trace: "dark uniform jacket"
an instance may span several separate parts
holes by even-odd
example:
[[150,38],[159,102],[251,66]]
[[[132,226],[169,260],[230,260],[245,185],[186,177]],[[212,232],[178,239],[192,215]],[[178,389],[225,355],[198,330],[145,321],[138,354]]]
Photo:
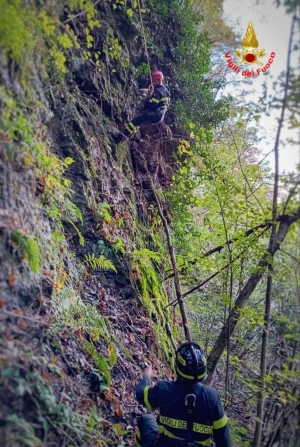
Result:
[[164,110],[168,108],[170,100],[170,94],[167,88],[163,85],[159,85],[154,87],[154,91],[151,97],[152,98],[147,99],[144,105],[144,111]]
[[188,440],[187,415],[187,411],[185,405],[185,398],[187,394],[192,393],[196,395],[196,404],[193,419],[193,443],[209,447],[212,435],[217,447],[231,447],[231,442],[230,435],[227,423],[227,417],[223,409],[218,393],[212,388],[199,383],[193,384],[183,382],[178,380],[174,381],[160,381],[153,386],[148,378],[143,378],[136,389],[137,400],[151,411],[159,407],[160,411],[158,421],[159,432],[170,438],[175,439]]

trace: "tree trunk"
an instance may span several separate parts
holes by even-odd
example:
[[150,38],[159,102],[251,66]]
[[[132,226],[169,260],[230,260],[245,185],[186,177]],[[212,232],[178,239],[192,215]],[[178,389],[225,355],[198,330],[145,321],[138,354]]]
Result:
[[269,268],[269,273],[267,283],[266,300],[264,320],[264,327],[262,343],[261,355],[260,370],[261,378],[260,382],[261,390],[258,396],[257,407],[256,425],[254,438],[253,443],[253,447],[259,447],[260,445],[262,430],[262,424],[264,408],[264,403],[265,399],[264,394],[265,383],[265,379],[267,363],[267,353],[268,347],[269,329],[270,317],[271,301],[272,279],[272,270],[273,269]]
[[177,302],[178,302],[181,314],[185,337],[187,341],[191,341],[191,337],[186,313],[182,297],[180,282],[176,261],[174,250],[169,229],[168,224],[162,210],[161,205],[155,192],[154,186],[150,175],[148,177],[150,181],[151,187],[157,206],[159,214],[163,224],[167,239],[167,242],[173,270],[174,274],[174,282],[176,294]]
[[[258,397],[257,406],[257,411],[255,432],[252,447],[260,447],[261,443],[262,429],[262,425],[265,397],[264,398],[265,383],[265,379],[267,364],[268,340],[269,338],[269,325],[270,321],[272,280],[273,267],[271,263],[268,268],[269,272],[267,284],[264,323],[264,329],[262,343],[260,368],[261,382],[261,389]],[[275,166],[273,201],[272,217],[273,222],[277,219],[278,211],[278,196],[279,174],[279,147],[281,131],[283,126],[288,93],[290,69],[290,59],[292,48],[292,40],[295,21],[295,15],[292,20],[292,24],[290,33],[287,64],[287,69],[284,94],[281,112],[274,146]],[[276,224],[273,223],[271,233],[269,247],[270,252],[272,253],[276,234]]]

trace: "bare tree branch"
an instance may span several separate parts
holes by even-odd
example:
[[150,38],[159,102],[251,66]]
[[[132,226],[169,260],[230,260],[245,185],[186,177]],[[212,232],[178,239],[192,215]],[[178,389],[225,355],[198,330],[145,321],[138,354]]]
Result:
[[[205,280],[199,284],[195,286],[191,289],[182,295],[182,298],[184,298],[200,288],[215,277],[221,272],[227,268],[238,259],[242,256],[243,253],[241,253],[236,257],[229,263],[224,266],[219,270],[213,274]],[[177,303],[177,300],[172,301],[174,302],[169,303],[167,307],[168,307]]]
[[228,318],[222,329],[220,334],[214,345],[212,350],[208,358],[208,367],[209,375],[207,380],[208,384],[211,380],[213,373],[220,358],[226,346],[226,342],[229,329],[231,336],[240,318],[240,310],[245,307],[245,305],[261,279],[266,269],[271,262],[275,254],[284,240],[291,225],[295,222],[300,219],[300,206],[296,212],[282,219],[275,238],[275,242],[271,253],[268,249],[262,257],[257,266],[256,272],[252,274],[238,295],[235,304],[230,313],[230,318]]
[[184,305],[182,300],[182,296],[179,275],[176,263],[176,260],[174,250],[170,233],[167,221],[163,213],[161,205],[154,188],[153,182],[151,177],[148,172],[148,178],[150,182],[151,187],[158,210],[158,212],[162,221],[166,235],[169,252],[174,273],[174,282],[177,300],[178,302],[181,314],[182,320],[185,336],[187,341],[191,341],[191,337],[190,332],[188,325],[188,321]]
[[[211,256],[211,255],[224,249],[228,245],[233,243],[239,239],[238,237],[230,239],[228,242],[226,242],[206,252],[199,258],[189,261],[188,264],[193,265],[197,263],[200,259]],[[256,230],[260,229],[264,229],[264,231],[258,236],[260,236],[267,230],[270,225],[270,223],[266,222],[246,231],[243,236],[247,237],[254,233]],[[166,280],[173,277],[174,276],[173,272],[172,274],[165,278],[163,279]],[[181,274],[184,270],[184,268],[181,272]]]
[[281,248],[280,247],[280,251],[287,255],[297,263],[300,264],[300,260],[298,259],[290,253],[287,252]]
[[283,214],[285,213],[289,202],[292,197],[296,192],[297,188],[300,184],[300,180],[298,180],[294,186],[290,191],[285,203],[283,210]]

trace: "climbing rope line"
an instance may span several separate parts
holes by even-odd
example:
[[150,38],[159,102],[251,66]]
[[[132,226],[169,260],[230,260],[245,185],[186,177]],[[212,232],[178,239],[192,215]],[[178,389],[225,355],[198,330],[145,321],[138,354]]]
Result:
[[151,69],[149,57],[147,46],[146,37],[145,38],[145,33],[142,16],[140,4],[140,0],[138,0],[138,4],[139,12],[142,28],[143,35],[145,48],[147,59],[149,70],[151,83],[152,85],[152,80]]

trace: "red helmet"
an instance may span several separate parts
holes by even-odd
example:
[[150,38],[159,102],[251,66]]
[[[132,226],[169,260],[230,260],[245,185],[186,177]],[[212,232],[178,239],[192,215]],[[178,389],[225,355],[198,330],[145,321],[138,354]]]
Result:
[[155,72],[151,74],[152,79],[158,79],[162,82],[164,77],[162,72],[158,71],[155,71]]

